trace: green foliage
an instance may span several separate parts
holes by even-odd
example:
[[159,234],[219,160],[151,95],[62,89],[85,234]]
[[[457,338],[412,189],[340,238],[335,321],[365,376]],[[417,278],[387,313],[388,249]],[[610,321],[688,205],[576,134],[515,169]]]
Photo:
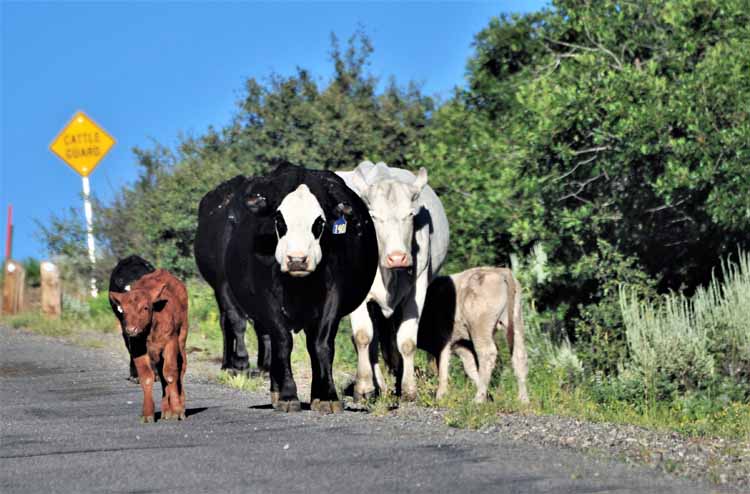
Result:
[[28,286],[35,287],[39,287],[41,283],[40,264],[38,260],[32,257],[28,257],[23,261],[23,265],[25,272],[25,282]]
[[691,299],[679,294],[666,295],[660,303],[641,299],[626,289],[620,290],[620,304],[626,328],[627,341],[631,357],[625,366],[644,384],[647,395],[658,398],[682,393],[686,391],[704,391],[709,395],[725,396],[727,400],[746,400],[750,395],[750,387],[747,380],[750,370],[750,328],[747,323],[747,308],[750,303],[750,256],[740,251],[738,263],[724,262],[722,266],[723,282],[713,278],[708,287],[699,289]]
[[[204,194],[221,182],[239,174],[251,175],[266,171],[268,159],[283,158],[312,168],[351,169],[364,159],[383,160],[396,165],[406,166],[406,156],[423,133],[433,104],[413,83],[402,89],[392,79],[379,94],[377,79],[367,71],[372,48],[367,36],[357,31],[342,50],[334,36],[331,53],[333,75],[327,83],[321,84],[307,70],[300,68],[291,76],[274,74],[265,83],[249,79],[232,121],[221,130],[210,128],[201,136],[182,139],[176,150],[170,150],[157,143],[149,150],[133,149],[141,172],[135,183],[122,189],[110,205],[95,202],[95,229],[103,259],[97,264],[106,270],[96,275],[100,281],[105,280],[116,259],[135,253],[187,279],[196,274],[192,251],[199,201]],[[76,273],[85,278],[90,270],[85,254],[85,231],[76,210],[66,215],[53,215],[49,223],[40,225],[42,239],[50,251],[76,260]]]
[[[738,48],[750,38],[747,10],[743,1],[613,2],[557,2],[553,11],[493,20],[476,38],[476,53],[469,63],[469,86],[436,112],[427,133],[413,157],[414,163],[426,166],[445,203],[452,229],[451,267],[506,263],[510,252],[528,252],[535,243],[544,243],[549,257],[550,283],[535,293],[540,310],[560,313],[569,337],[585,339],[587,366],[610,371],[623,354],[621,323],[610,282],[625,273],[649,290],[654,279],[657,288],[691,289],[708,280],[716,258],[750,242],[747,201],[749,132],[747,107],[750,63],[748,51]],[[597,344],[618,341],[610,355],[592,355]],[[585,323],[581,333],[575,329],[577,320]]]

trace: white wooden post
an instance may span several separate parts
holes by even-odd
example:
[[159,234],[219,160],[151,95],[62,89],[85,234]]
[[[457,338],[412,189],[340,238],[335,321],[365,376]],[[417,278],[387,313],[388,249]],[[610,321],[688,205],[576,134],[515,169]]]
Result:
[[87,233],[87,242],[89,259],[91,264],[92,271],[91,284],[91,293],[92,297],[96,297],[98,293],[96,286],[96,281],[93,274],[96,261],[95,252],[95,244],[93,232],[93,213],[90,198],[90,185],[88,176],[82,176],[84,203],[84,209],[86,221]]

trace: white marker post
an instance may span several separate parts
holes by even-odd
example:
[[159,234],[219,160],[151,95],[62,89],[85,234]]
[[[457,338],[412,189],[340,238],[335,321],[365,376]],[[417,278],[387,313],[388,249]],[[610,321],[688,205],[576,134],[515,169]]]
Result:
[[[88,176],[82,176],[84,207],[87,231],[87,242],[89,259],[92,266],[92,272],[96,264],[95,249],[95,241],[93,233],[93,212],[90,200],[90,185]],[[96,297],[98,294],[95,278],[92,273],[91,283],[91,293],[92,297]]]

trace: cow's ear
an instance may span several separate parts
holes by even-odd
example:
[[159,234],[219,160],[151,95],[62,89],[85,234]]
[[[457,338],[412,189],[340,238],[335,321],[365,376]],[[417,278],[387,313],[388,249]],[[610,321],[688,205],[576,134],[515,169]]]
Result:
[[353,208],[349,203],[345,202],[339,202],[335,209],[335,217],[340,217],[342,216],[351,217],[353,213]]
[[419,170],[416,178],[412,185],[413,197],[413,201],[417,198],[427,183],[428,180],[428,176],[426,168],[422,167]]
[[268,202],[265,196],[258,194],[253,194],[245,198],[245,204],[248,209],[252,212],[257,214],[263,212],[267,207]]
[[367,201],[366,196],[368,185],[366,181],[358,167],[350,176],[350,180],[354,190],[363,200]]

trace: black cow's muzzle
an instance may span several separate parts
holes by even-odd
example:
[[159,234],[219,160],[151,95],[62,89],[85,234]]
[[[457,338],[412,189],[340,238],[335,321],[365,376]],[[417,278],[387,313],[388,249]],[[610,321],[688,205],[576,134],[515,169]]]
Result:
[[312,271],[310,267],[308,262],[309,260],[308,256],[287,256],[286,269],[289,275],[296,277],[301,277],[309,275]]

